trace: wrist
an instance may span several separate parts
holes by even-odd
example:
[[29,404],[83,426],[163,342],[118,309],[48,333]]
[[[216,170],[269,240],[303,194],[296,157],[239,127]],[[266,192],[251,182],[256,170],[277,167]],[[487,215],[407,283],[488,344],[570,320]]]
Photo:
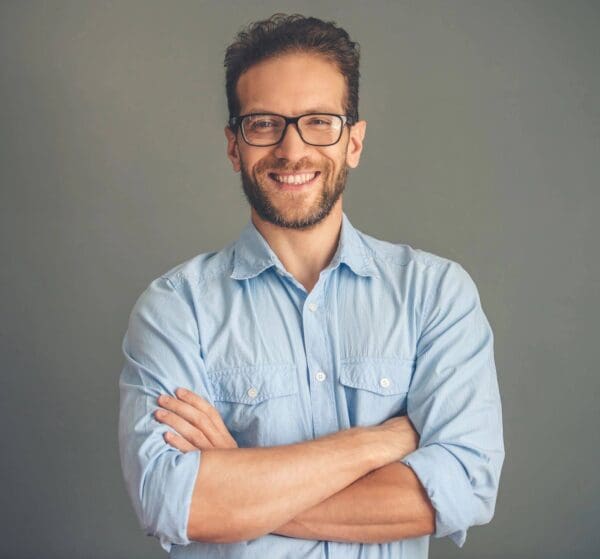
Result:
[[379,425],[367,427],[373,438],[375,446],[380,448],[380,460],[386,461],[378,467],[400,460],[418,448],[419,442],[419,436],[407,416],[398,416],[390,419]]
[[370,472],[402,458],[404,454],[390,433],[378,426],[368,426],[366,427],[356,427],[357,431],[357,435],[360,439],[365,453],[365,459]]

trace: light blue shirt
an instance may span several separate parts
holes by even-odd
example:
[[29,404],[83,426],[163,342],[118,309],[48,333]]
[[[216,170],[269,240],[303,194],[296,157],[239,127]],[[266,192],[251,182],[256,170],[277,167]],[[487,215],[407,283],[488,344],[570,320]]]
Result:
[[202,451],[184,453],[165,443],[163,433],[170,428],[154,419],[158,396],[185,386],[213,403],[240,447],[276,446],[309,440],[355,426],[374,426],[392,417],[407,414],[420,435],[419,448],[401,460],[415,471],[436,510],[436,537],[449,536],[459,547],[464,544],[468,527],[489,522],[493,516],[504,453],[501,404],[493,354],[493,335],[472,278],[458,263],[407,245],[384,242],[356,230],[344,214],[337,251],[310,293],[287,271],[252,222],[248,222],[239,239],[220,251],[201,254],[181,264],[152,281],[133,306],[123,344],[125,363],[120,378],[119,438],[122,467],[129,494],[144,532],[159,538],[162,546],[174,558],[393,558],[422,559],[428,556],[429,536],[378,544],[315,541],[268,534],[253,540],[223,544],[189,541],[186,529],[193,487],[202,459]]

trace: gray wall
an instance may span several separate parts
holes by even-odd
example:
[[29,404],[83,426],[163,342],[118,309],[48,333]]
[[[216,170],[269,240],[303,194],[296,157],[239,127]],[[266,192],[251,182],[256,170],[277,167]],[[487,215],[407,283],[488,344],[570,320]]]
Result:
[[507,455],[494,522],[471,529],[462,551],[447,539],[432,540],[431,558],[580,558],[600,555],[599,409],[600,383],[597,367],[599,276],[600,77],[600,2],[425,1],[421,2],[170,2],[116,1],[1,2],[0,11],[1,357],[1,557],[162,558],[159,543],[140,532],[122,482],[117,447],[118,377],[122,363],[120,345],[132,305],[147,283],[174,265],[201,252],[217,249],[236,237],[249,215],[239,184],[225,156],[223,50],[241,25],[277,11],[297,11],[340,22],[362,46],[361,115],[369,121],[363,163],[351,176],[344,208],[355,225],[372,236],[412,245],[459,261],[473,275],[495,334],[496,359],[504,409]]

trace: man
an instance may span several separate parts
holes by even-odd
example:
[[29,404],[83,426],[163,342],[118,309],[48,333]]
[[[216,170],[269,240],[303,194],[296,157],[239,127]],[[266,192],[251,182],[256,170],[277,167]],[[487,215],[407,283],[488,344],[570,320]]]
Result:
[[504,452],[500,400],[493,356],[493,336],[471,277],[458,263],[420,250],[375,239],[354,229],[341,207],[348,169],[358,166],[367,124],[358,118],[358,47],[343,29],[317,19],[278,14],[248,27],[227,50],[225,65],[230,120],[226,129],[227,153],[251,207],[251,217],[239,239],[219,252],[200,254],[154,280],[136,302],[123,343],[126,361],[120,378],[121,400],[119,434],[123,471],[140,523],[174,557],[370,557],[427,558],[429,535],[448,536],[461,547],[470,526],[489,522],[493,515]]

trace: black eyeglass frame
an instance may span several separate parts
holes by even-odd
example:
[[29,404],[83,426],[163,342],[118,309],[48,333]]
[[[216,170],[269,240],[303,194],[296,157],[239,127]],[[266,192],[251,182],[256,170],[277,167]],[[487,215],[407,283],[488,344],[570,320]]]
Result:
[[[279,144],[283,139],[289,125],[294,124],[301,139],[308,145],[319,147],[325,147],[337,144],[340,140],[343,133],[344,126],[351,126],[355,124],[354,118],[346,115],[342,115],[334,113],[321,112],[315,113],[314,112],[302,114],[295,117],[290,117],[275,113],[260,113],[250,113],[231,117],[228,122],[229,127],[235,132],[240,128],[243,139],[246,143],[254,147],[270,147]],[[334,116],[340,118],[342,123],[339,136],[336,141],[328,144],[316,144],[305,141],[297,122],[302,118],[311,115],[317,115]],[[245,135],[242,123],[243,119],[252,116],[276,116],[285,119],[285,125],[279,140],[270,144],[254,144],[248,141]]]

